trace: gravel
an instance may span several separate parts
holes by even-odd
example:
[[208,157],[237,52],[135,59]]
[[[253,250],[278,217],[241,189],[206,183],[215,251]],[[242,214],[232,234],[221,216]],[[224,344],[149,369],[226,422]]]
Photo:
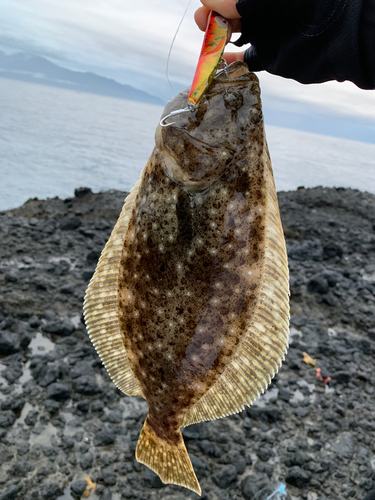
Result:
[[[285,362],[269,388],[253,405],[240,413],[217,421],[195,424],[183,430],[185,441],[203,491],[202,498],[212,500],[264,500],[284,483],[288,500],[375,499],[375,374],[373,369],[375,353],[375,196],[354,190],[318,188],[278,193],[289,256],[291,300],[290,348]],[[0,395],[0,500],[45,500],[80,498],[92,482],[97,484],[92,500],[153,499],[179,500],[199,498],[194,493],[177,486],[165,486],[151,470],[136,462],[134,457],[138,436],[147,412],[147,405],[141,398],[124,396],[115,388],[89,340],[82,319],[82,303],[86,286],[127,194],[115,190],[94,194],[87,188],[78,188],[72,198],[29,201],[17,209],[0,213]],[[304,352],[316,361],[316,367],[304,362]]]

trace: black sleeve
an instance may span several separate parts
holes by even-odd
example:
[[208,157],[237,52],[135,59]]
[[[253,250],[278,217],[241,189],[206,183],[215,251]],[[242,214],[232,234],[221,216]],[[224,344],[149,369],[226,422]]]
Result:
[[252,71],[266,70],[271,73],[296,80],[302,83],[319,83],[330,80],[350,80],[362,89],[375,89],[375,0],[239,0],[236,5],[242,20],[242,34],[236,45],[241,46],[247,42],[253,45],[245,52],[245,60]]

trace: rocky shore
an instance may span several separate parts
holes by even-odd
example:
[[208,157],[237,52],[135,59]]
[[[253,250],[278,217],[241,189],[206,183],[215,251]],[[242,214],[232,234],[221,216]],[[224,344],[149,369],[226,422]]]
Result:
[[[375,196],[350,189],[318,188],[279,193],[279,202],[290,262],[291,312],[290,349],[285,362],[267,392],[251,407],[239,414],[221,420],[194,425],[183,430],[188,449],[203,490],[203,500],[265,500],[284,483],[286,495],[276,494],[273,499],[306,500],[375,499],[375,471]],[[180,487],[163,485],[155,474],[134,460],[134,450],[147,410],[147,404],[139,398],[125,396],[115,389],[88,338],[82,318],[83,295],[97,260],[121,209],[126,193],[112,190],[94,195],[89,188],[79,188],[70,199],[30,200],[21,207],[0,214],[0,500],[62,500],[88,498],[93,500],[152,499],[179,500],[199,497]]]

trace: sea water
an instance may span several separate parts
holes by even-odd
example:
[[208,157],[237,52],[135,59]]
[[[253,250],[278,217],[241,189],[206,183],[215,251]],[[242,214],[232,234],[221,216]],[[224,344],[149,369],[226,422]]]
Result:
[[[76,187],[86,186],[95,191],[110,189],[129,191],[138,178],[153,148],[155,130],[163,110],[161,106],[152,105],[0,78],[0,210],[17,207],[30,198],[42,198],[58,196],[64,198],[72,196]],[[266,125],[266,133],[272,160],[277,190],[293,190],[299,186],[312,187],[317,185],[351,187],[375,193],[375,145]]]

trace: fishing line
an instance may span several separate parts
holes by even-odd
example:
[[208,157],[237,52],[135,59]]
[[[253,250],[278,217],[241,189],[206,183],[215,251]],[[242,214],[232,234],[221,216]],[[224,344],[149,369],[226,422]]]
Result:
[[171,100],[166,97],[165,92],[165,86],[167,80],[172,92],[173,98],[175,95],[171,82],[170,82],[168,73],[169,71],[169,64],[173,47],[183,21],[186,16],[188,10],[192,1],[193,0],[189,0],[188,4],[182,17],[175,33],[171,43],[167,59],[166,70],[165,78],[164,82],[163,91],[163,96],[168,102]]

